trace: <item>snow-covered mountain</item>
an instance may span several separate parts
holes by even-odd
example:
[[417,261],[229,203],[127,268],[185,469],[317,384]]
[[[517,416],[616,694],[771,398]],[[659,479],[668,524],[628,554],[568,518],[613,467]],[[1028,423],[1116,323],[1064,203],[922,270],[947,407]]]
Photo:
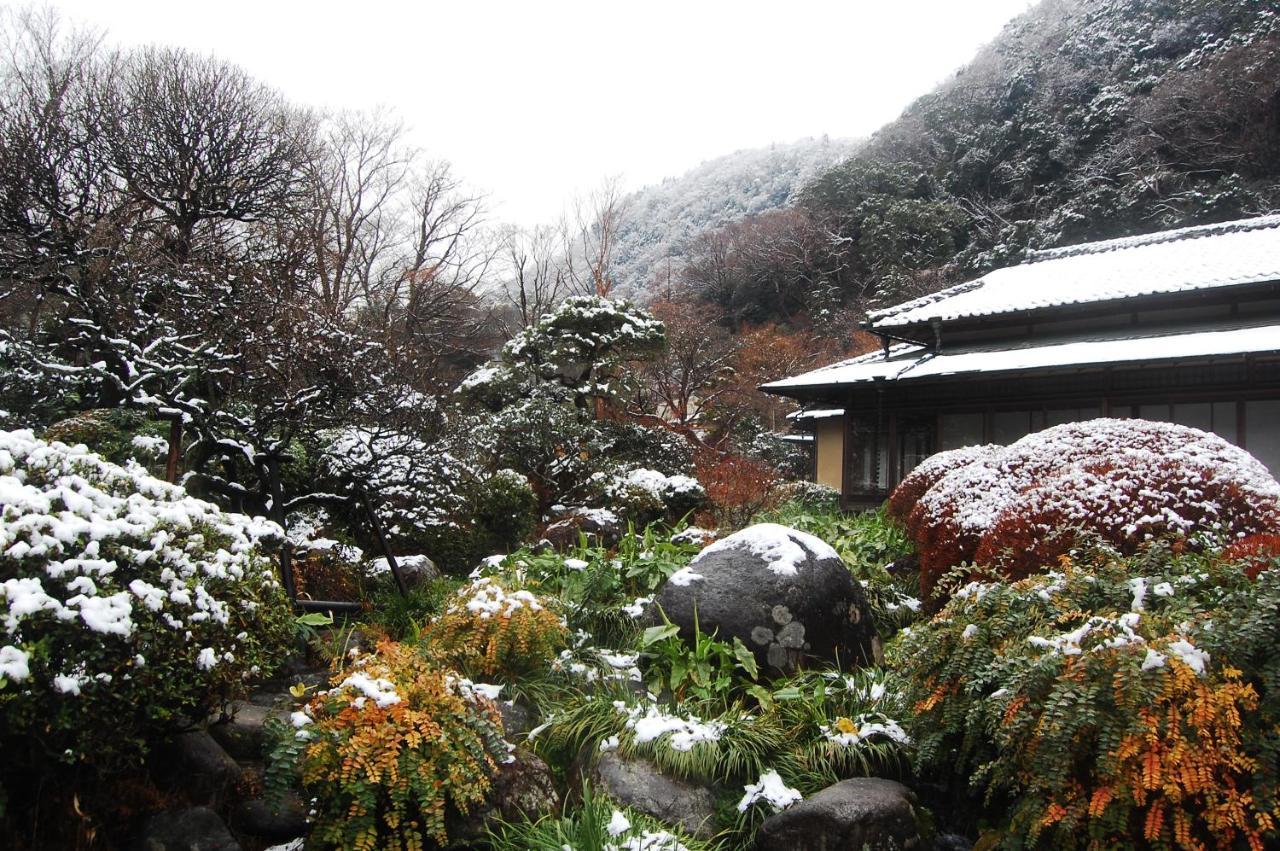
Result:
[[615,293],[645,301],[652,287],[665,279],[668,260],[677,271],[684,246],[706,230],[752,215],[791,204],[806,183],[851,155],[859,147],[859,141],[821,137],[739,151],[703,163],[679,177],[670,178],[632,193],[625,201],[625,217],[619,229],[615,253]]

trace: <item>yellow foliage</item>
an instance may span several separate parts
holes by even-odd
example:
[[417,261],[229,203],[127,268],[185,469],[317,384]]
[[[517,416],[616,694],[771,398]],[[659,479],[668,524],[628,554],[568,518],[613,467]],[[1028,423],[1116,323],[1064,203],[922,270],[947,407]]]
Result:
[[476,581],[460,590],[450,602],[445,611],[426,631],[422,643],[425,650],[442,663],[478,677],[497,677],[513,680],[528,672],[543,669],[567,643],[568,632],[562,618],[526,591],[509,591],[490,578]]

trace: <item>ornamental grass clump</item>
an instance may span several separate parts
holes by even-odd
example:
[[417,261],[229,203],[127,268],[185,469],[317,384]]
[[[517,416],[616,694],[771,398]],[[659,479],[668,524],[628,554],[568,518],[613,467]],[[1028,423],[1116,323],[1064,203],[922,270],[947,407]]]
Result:
[[412,647],[384,641],[375,654],[358,660],[335,676],[330,687],[293,716],[294,738],[307,744],[301,754],[302,783],[312,799],[314,825],[308,844],[351,851],[411,851],[448,843],[448,817],[468,813],[485,801],[497,765],[509,759],[509,746],[502,740],[500,715],[492,698],[498,689],[475,684],[431,663]]
[[[1131,558],[1092,550],[1076,560],[1064,556],[1056,571],[1015,582],[971,583],[958,590],[936,618],[908,632],[894,647],[891,661],[904,677],[913,714],[905,726],[917,745],[917,771],[932,776],[953,776],[984,792],[999,825],[987,847],[1028,848],[1261,847],[1276,840],[1276,714],[1260,715],[1258,710],[1275,702],[1273,675],[1256,648],[1276,639],[1275,580],[1252,584],[1239,564],[1155,546]],[[1223,627],[1226,620],[1269,623],[1263,631]]]
[[150,739],[199,717],[241,688],[247,677],[269,673],[289,647],[293,619],[265,547],[282,534],[276,525],[225,512],[147,474],[136,465],[116,466],[80,447],[36,440],[29,431],[0,432],[0,699],[0,732],[7,772],[37,770],[53,761],[90,763],[100,773],[140,757]]
[[[1139,420],[1100,419],[1051,427],[992,452],[977,448],[966,464],[964,453],[948,453],[914,478],[909,477],[889,499],[896,516],[906,515],[906,525],[920,552],[922,596],[932,598],[938,578],[963,562],[991,566],[1012,578],[1051,567],[1058,555],[1071,551],[1086,535],[1100,538],[1125,553],[1132,553],[1151,538],[1178,534],[1197,546],[1280,529],[1280,486],[1261,463],[1243,450],[1210,433],[1179,425]],[[912,494],[930,484],[911,504]]]

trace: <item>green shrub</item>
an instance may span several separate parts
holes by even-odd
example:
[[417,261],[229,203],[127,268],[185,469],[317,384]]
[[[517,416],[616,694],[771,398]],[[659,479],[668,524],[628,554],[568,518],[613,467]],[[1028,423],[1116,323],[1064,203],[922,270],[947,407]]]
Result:
[[168,424],[151,419],[142,411],[120,408],[89,410],[50,425],[40,437],[49,442],[59,442],[72,446],[82,444],[104,459],[116,464],[122,464],[131,459],[137,461],[145,467],[156,468],[162,465],[168,450],[167,438],[169,430]]
[[467,489],[465,514],[474,526],[472,564],[480,558],[495,553],[508,553],[520,546],[532,533],[538,518],[537,498],[525,477],[509,469],[504,469],[489,477],[473,482]]
[[103,771],[140,755],[149,736],[174,728],[182,719],[201,718],[213,706],[241,688],[243,679],[272,669],[288,646],[293,620],[262,543],[280,534],[276,526],[219,510],[135,469],[120,468],[79,447],[41,441],[22,431],[0,433],[0,617],[5,633],[0,640],[0,719],[8,770],[36,767],[50,756],[66,762],[87,762]]
[[[1244,722],[1258,709],[1260,689],[1266,706],[1276,699],[1261,647],[1268,640],[1274,656],[1276,587],[1270,576],[1253,586],[1239,565],[1154,547],[1127,559],[1100,550],[1062,561],[1059,570],[1017,582],[969,583],[928,624],[915,627],[893,647],[892,658],[903,674],[915,714],[908,726],[917,740],[918,768],[925,773],[956,774],[987,793],[987,802],[999,805],[1001,847],[1114,848],[1240,846],[1274,842],[1276,725]],[[1236,667],[1244,659],[1260,665],[1249,678]],[[1227,623],[1247,634],[1225,632]],[[1263,626],[1246,629],[1257,618]]]

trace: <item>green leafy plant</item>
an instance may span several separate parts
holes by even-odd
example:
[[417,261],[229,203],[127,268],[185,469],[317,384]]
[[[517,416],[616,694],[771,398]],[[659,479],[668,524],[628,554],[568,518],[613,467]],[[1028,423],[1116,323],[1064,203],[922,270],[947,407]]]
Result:
[[741,674],[754,683],[759,673],[754,654],[735,636],[731,642],[721,641],[699,630],[696,612],[692,645],[679,638],[679,627],[663,617],[664,624],[647,628],[641,637],[642,657],[647,660],[646,681],[653,692],[669,691],[678,700],[694,698],[700,701],[716,701],[727,702],[731,695],[744,689]]

